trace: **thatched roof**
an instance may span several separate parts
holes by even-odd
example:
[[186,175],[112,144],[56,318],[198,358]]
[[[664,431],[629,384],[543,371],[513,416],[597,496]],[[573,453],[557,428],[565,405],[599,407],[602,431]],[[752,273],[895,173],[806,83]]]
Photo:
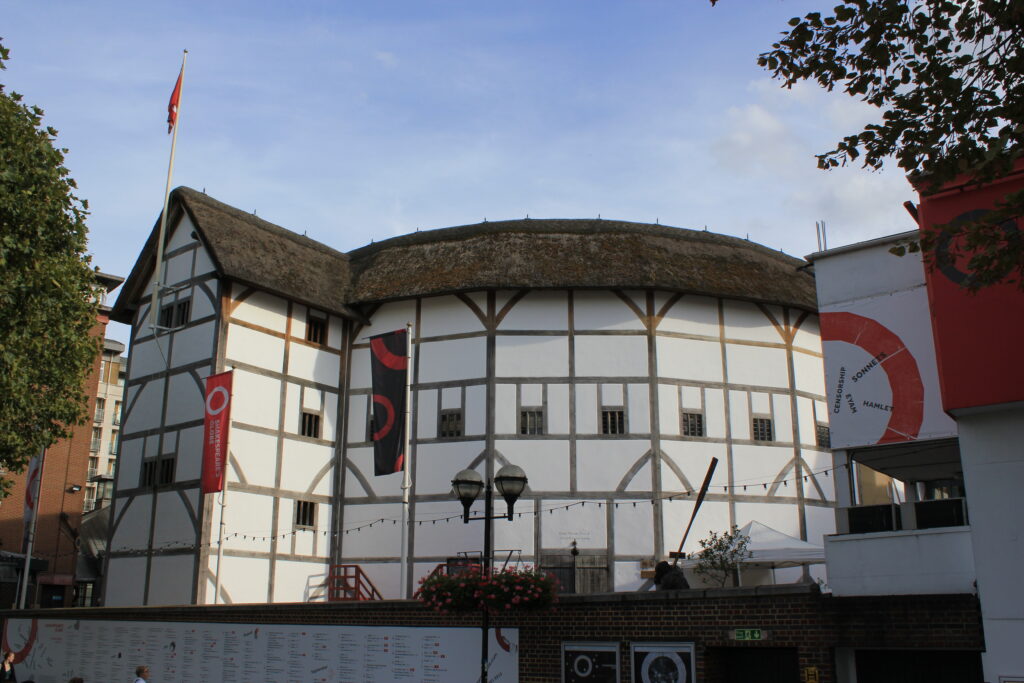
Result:
[[[183,186],[172,193],[171,222],[180,211],[187,211],[222,276],[332,312],[358,318],[358,306],[417,296],[496,288],[649,288],[786,305],[816,311],[813,277],[798,269],[807,262],[745,240],[713,233],[655,225],[596,219],[529,219],[495,222],[418,232],[362,247],[346,254],[217,201]],[[155,258],[156,226],[115,307],[113,318],[127,323],[141,295]]]
[[742,239],[706,232],[655,225],[597,219],[522,219],[419,232],[368,245],[348,253],[354,277],[350,302],[376,302],[418,295],[491,288],[651,288],[789,305],[808,310],[817,310],[813,278],[797,269],[807,262]]

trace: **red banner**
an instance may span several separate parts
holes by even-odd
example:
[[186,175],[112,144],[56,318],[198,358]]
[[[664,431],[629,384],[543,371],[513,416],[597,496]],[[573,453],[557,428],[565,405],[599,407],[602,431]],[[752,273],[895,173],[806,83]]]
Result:
[[203,464],[201,485],[203,494],[223,491],[228,450],[228,435],[230,423],[230,410],[232,379],[233,373],[229,371],[208,377],[206,381],[206,398],[205,403]]

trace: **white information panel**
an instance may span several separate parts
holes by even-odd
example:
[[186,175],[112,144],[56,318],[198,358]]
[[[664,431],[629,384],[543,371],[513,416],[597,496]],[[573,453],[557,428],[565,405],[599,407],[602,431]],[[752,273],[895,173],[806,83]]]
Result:
[[[33,680],[37,683],[65,683],[74,675],[90,682],[132,682],[136,666],[147,665],[156,683],[192,683],[197,681],[227,683],[473,683],[479,680],[480,629],[468,628],[243,624],[78,620],[12,619],[5,624],[4,645],[16,653],[16,672],[19,680]],[[518,629],[490,629],[490,679],[504,683],[518,683]]]

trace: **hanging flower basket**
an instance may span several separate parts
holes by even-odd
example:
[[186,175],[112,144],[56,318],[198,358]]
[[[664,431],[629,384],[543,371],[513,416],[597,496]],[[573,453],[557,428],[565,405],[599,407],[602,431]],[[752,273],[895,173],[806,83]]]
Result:
[[415,596],[427,606],[440,612],[457,611],[477,611],[484,609],[494,613],[516,610],[540,610],[550,608],[557,599],[557,581],[552,574],[532,569],[516,569],[508,568],[485,577],[478,566],[474,566],[455,575],[436,573],[422,579]]

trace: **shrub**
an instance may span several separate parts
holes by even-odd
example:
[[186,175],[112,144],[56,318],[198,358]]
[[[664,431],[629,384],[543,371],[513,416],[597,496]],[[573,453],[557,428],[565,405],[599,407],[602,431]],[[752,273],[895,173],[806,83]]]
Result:
[[427,606],[441,612],[478,610],[485,609],[494,614],[512,610],[538,610],[551,607],[557,598],[557,580],[551,575],[540,570],[508,568],[485,576],[476,565],[460,573],[451,575],[436,573],[422,579],[415,596]]

